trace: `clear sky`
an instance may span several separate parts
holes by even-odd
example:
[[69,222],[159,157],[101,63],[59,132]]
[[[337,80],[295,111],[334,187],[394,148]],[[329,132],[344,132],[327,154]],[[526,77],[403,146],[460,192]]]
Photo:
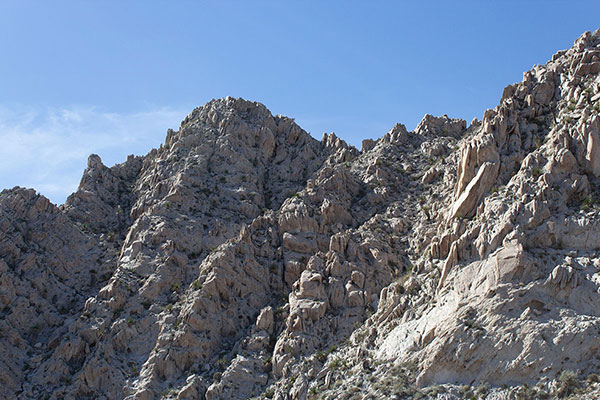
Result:
[[600,1],[592,1],[294,1],[128,1],[14,1],[0,0],[0,189],[17,185],[35,188],[56,203],[62,203],[77,187],[89,153],[98,153],[108,166],[124,161],[127,154],[143,154],[163,142],[167,128],[176,128],[188,112],[213,98],[232,96],[263,102],[271,111],[292,117],[316,138],[331,131],[357,147],[363,138],[379,138],[398,121],[413,129],[425,113],[471,119],[496,105],[505,86],[521,80],[523,72],[550,59],[557,50],[569,47],[582,32],[600,27]]

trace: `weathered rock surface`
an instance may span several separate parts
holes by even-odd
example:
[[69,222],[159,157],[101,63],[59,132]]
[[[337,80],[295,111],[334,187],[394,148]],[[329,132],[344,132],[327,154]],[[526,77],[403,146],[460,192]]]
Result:
[[177,131],[169,130],[164,145],[108,169],[96,155],[91,155],[77,191],[59,208],[31,189],[16,188],[0,192],[0,398],[109,399],[362,398],[534,398],[576,396],[589,399],[599,394],[600,340],[600,31],[580,37],[571,49],[557,53],[550,62],[525,73],[522,82],[506,87],[497,108],[485,112],[480,123],[426,115],[413,132],[399,123],[378,140],[364,140],[360,152],[332,133],[316,141],[289,118],[272,115],[263,105],[239,99],[214,100],[188,114]]

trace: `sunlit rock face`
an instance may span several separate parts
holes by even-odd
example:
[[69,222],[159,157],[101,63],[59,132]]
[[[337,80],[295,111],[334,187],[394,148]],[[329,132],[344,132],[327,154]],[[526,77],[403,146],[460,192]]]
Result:
[[505,87],[499,105],[468,125],[464,120],[426,115],[413,132],[398,124],[378,140],[366,139],[360,151],[331,133],[318,142],[289,118],[271,114],[262,104],[234,98],[214,100],[190,112],[177,131],[169,130],[164,143],[144,156],[129,156],[124,163],[107,168],[98,155],[91,155],[77,191],[59,208],[31,189],[15,188],[0,193],[0,397],[10,399],[186,399],[429,398],[526,398],[599,396],[595,373],[600,367],[600,32],[582,34],[571,49],[558,52],[549,62],[525,73],[522,82]]

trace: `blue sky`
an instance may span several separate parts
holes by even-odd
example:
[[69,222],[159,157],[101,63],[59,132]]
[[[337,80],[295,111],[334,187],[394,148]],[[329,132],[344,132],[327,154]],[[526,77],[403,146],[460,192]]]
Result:
[[430,1],[410,2],[388,1],[66,1],[0,1],[0,143],[0,189],[17,185],[35,188],[59,204],[77,187],[89,153],[97,152],[108,166],[123,161],[128,153],[143,154],[163,141],[167,128],[176,128],[188,112],[213,98],[232,96],[263,102],[272,112],[294,117],[299,124],[317,138],[331,131],[358,147],[363,138],[379,138],[398,121],[413,129],[425,113],[463,118],[469,121],[496,105],[505,85],[522,80],[522,73],[536,64],[544,64],[557,50],[569,47],[582,32],[600,27],[600,2],[556,1]]

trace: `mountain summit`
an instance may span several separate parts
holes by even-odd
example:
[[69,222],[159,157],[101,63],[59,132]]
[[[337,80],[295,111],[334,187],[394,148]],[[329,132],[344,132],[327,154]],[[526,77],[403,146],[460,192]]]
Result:
[[600,196],[600,31],[582,34],[571,49],[556,53],[548,63],[525,73],[522,82],[505,87],[498,106],[467,126],[464,120],[426,115],[413,132],[398,124],[378,140],[365,140],[360,151],[330,133],[317,142],[289,117],[273,116],[263,104],[232,98],[214,100],[192,111],[158,149],[108,168],[97,155],[91,155],[77,191],[59,208],[31,189],[15,188],[0,192],[0,397],[11,399],[283,399],[475,398],[490,399],[600,396]]

